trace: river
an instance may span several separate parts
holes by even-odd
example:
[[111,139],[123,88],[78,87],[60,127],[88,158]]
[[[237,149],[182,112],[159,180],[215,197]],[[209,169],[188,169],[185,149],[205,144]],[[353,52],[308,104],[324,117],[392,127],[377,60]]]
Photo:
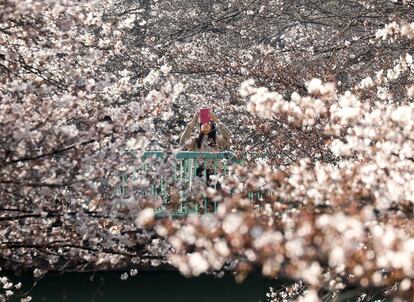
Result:
[[[240,302],[265,301],[265,295],[267,288],[276,282],[257,275],[251,275],[241,284],[236,283],[232,275],[227,275],[222,278],[204,275],[194,278],[185,278],[176,272],[146,271],[124,280],[120,280],[121,273],[116,272],[47,274],[44,278],[40,280],[30,293],[32,301],[51,302],[115,302],[128,302],[132,301],[155,302],[173,301],[186,302],[221,302],[235,301]],[[26,287],[31,284],[31,277],[13,277],[14,280],[21,280]],[[20,301],[20,299],[15,299],[11,301]]]

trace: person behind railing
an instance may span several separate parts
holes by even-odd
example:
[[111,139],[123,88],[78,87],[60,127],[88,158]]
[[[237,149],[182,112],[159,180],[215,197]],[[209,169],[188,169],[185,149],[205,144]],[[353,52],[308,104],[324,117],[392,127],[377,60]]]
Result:
[[[215,114],[210,113],[210,121],[207,123],[201,123],[199,110],[194,115],[192,120],[186,127],[180,139],[182,145],[181,150],[185,151],[218,152],[227,150],[230,146],[230,141],[231,139],[230,132],[226,126],[221,122],[219,120]],[[219,169],[222,164],[213,162],[212,160],[204,161],[200,158],[198,161],[198,166],[195,171],[195,176],[205,180],[208,186],[218,189],[221,187],[219,182],[212,183],[212,177],[214,174],[214,168]],[[198,133],[192,137],[192,133],[198,123]],[[211,208],[214,205],[210,202],[208,202],[207,207]],[[194,163],[192,161],[192,171]]]

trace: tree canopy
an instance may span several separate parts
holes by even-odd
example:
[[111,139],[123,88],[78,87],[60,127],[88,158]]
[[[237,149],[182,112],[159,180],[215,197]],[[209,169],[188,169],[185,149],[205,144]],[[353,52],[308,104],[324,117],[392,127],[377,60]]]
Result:
[[[364,1],[276,0],[187,1],[127,0],[84,1],[4,0],[0,7],[0,267],[15,271],[33,271],[37,278],[49,271],[123,269],[133,275],[143,266],[171,265],[187,276],[231,270],[241,282],[253,268],[270,277],[283,275],[296,280],[296,293],[306,283],[305,297],[294,296],[299,299],[332,299],[348,286],[392,286],[389,295],[408,299],[414,293],[414,223],[413,66],[414,10],[411,1],[368,0]],[[234,167],[231,176],[220,179],[221,188],[216,190],[202,185],[197,193],[219,201],[216,215],[193,215],[180,219],[154,219],[154,209],[160,205],[161,199],[138,194],[163,176],[171,188],[180,189],[170,176],[174,156],[152,163],[148,174],[129,183],[131,193],[126,199],[113,193],[120,184],[120,175],[130,175],[143,164],[142,153],[147,150],[163,150],[172,153],[179,147],[179,136],[195,111],[202,106],[211,106],[233,133],[231,151],[240,157],[255,153],[262,154],[263,159],[247,156],[246,165]],[[9,299],[21,287],[4,276],[0,301]],[[273,192],[258,200],[248,199],[248,192],[264,189]],[[272,290],[267,297],[276,301],[280,297]]]

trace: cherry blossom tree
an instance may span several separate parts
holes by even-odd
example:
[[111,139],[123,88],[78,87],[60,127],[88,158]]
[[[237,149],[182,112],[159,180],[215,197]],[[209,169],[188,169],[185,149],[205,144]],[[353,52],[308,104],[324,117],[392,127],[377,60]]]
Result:
[[[324,134],[314,129],[299,129],[277,116],[268,120],[253,117],[246,110],[246,101],[240,97],[238,88],[243,81],[253,78],[258,85],[279,91],[287,98],[293,91],[306,92],[305,82],[316,76],[328,82],[335,80],[341,90],[351,89],[365,77],[372,76],[375,72],[392,65],[395,58],[411,47],[407,41],[395,44],[386,41],[374,43],[376,30],[391,20],[409,20],[413,18],[410,4],[403,5],[386,1],[329,1],[196,1],[189,3],[178,0],[165,2],[155,1],[129,1],[125,7],[119,8],[120,12],[136,11],[140,21],[135,23],[128,41],[130,51],[121,54],[119,61],[128,63],[141,88],[138,94],[145,95],[151,87],[147,84],[158,79],[172,76],[182,82],[185,90],[174,103],[174,116],[166,122],[157,121],[159,138],[154,139],[154,148],[166,149],[166,142],[175,144],[182,128],[182,120],[188,120],[193,114],[186,108],[196,108],[206,104],[216,108],[235,136],[235,150],[245,150],[246,142],[251,152],[262,152],[273,153],[272,160],[276,165],[287,164],[303,157],[322,158],[326,161],[333,161],[332,156],[324,147]],[[401,77],[399,85],[393,85],[395,91],[403,91],[405,78]]]
[[[35,269],[35,276],[39,277],[49,270],[82,270],[114,267],[121,262],[140,263],[142,255],[147,254],[146,260],[161,258],[146,249],[152,244],[151,233],[136,227],[134,221],[140,208],[145,207],[145,199],[138,203],[118,200],[113,194],[121,173],[140,164],[139,151],[145,149],[147,138],[138,131],[149,127],[146,117],[154,113],[161,104],[167,105],[178,90],[168,86],[149,95],[147,99],[139,98],[125,106],[122,100],[131,90],[130,72],[113,65],[115,55],[126,51],[123,41],[124,32],[135,22],[135,17],[112,14],[112,1],[3,1],[0,5],[0,95],[1,103],[0,134],[1,265],[4,269],[19,270]],[[2,300],[12,296],[14,285],[6,278],[1,281],[5,290]],[[132,251],[124,250],[130,240],[136,240]]]
[[[378,47],[388,43],[393,43],[400,53],[387,68],[371,70],[372,74],[361,78],[353,86],[344,88],[340,82],[327,82],[314,78],[304,82],[306,91],[298,89],[286,98],[285,92],[273,92],[266,88],[254,86],[255,80],[244,81],[240,90],[241,95],[249,98],[248,111],[268,120],[283,119],[296,127],[314,132],[319,130],[325,137],[324,146],[331,150],[333,160],[324,161],[312,156],[298,160],[286,169],[273,170],[269,167],[245,168],[235,171],[238,177],[227,179],[228,184],[220,194],[224,200],[219,207],[217,216],[205,218],[190,217],[183,226],[168,225],[161,229],[161,233],[168,233],[176,253],[171,255],[171,260],[184,274],[196,275],[209,268],[217,269],[231,257],[237,256],[240,260],[237,270],[241,279],[258,263],[264,274],[272,276],[284,274],[303,281],[315,288],[329,288],[334,296],[348,284],[371,285],[398,284],[395,290],[408,291],[407,298],[412,294],[412,246],[412,146],[411,142],[412,96],[412,57],[409,50],[401,46],[411,44],[413,25],[404,21],[398,23],[394,21],[379,28],[374,34],[370,43]],[[262,183],[270,184],[274,194],[258,202],[260,207],[247,199],[246,191],[260,187]],[[229,188],[240,187],[239,176],[247,177],[238,196]],[[317,299],[311,289],[307,294]],[[195,249],[194,254],[186,252]]]
[[[254,1],[250,0],[212,1],[26,1],[8,0],[0,3],[0,205],[1,267],[12,270],[30,270],[39,278],[48,271],[124,269],[123,279],[136,274],[136,270],[144,266],[171,265],[187,276],[231,270],[240,282],[255,268],[267,276],[286,276],[298,282],[278,292],[274,288],[268,293],[269,300],[287,297],[309,301],[323,297],[333,299],[348,286],[364,287],[390,286],[389,294],[412,297],[414,268],[413,209],[413,76],[412,41],[414,33],[412,5],[410,1]],[[169,172],[174,156],[162,162],[152,162],[149,173],[128,183],[130,195],[121,197],[114,192],[120,183],[120,175],[133,175],[142,164],[142,151],[151,149],[174,150],[186,121],[200,105],[211,105],[233,132],[233,150],[241,157],[245,151],[268,154],[263,161],[247,158],[246,165],[233,167],[231,176],[221,178],[221,190],[201,186],[198,194],[219,201],[217,215],[193,215],[183,219],[154,219],[154,210],[160,203],[160,199],[138,194],[162,176],[174,187]],[[22,286],[2,277],[1,300],[9,299]],[[265,190],[268,194],[254,200],[248,199],[248,192]]]

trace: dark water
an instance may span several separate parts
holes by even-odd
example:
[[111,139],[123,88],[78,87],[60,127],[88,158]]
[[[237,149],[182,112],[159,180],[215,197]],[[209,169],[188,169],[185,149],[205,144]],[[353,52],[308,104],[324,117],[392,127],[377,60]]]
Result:
[[[147,302],[175,301],[184,302],[211,302],[238,301],[236,302],[265,301],[265,294],[269,286],[274,285],[275,281],[253,275],[249,277],[241,284],[237,284],[232,276],[227,276],[218,279],[212,276],[202,276],[195,278],[186,278],[175,272],[143,272],[124,281],[120,279],[121,273],[82,273],[48,274],[36,284],[30,293],[32,301],[51,302],[69,301],[78,302],[86,301],[105,302],[128,302],[132,301]],[[25,291],[32,280],[28,277],[22,277],[10,276],[15,280],[23,281]],[[11,301],[20,301],[20,299],[15,299]]]

